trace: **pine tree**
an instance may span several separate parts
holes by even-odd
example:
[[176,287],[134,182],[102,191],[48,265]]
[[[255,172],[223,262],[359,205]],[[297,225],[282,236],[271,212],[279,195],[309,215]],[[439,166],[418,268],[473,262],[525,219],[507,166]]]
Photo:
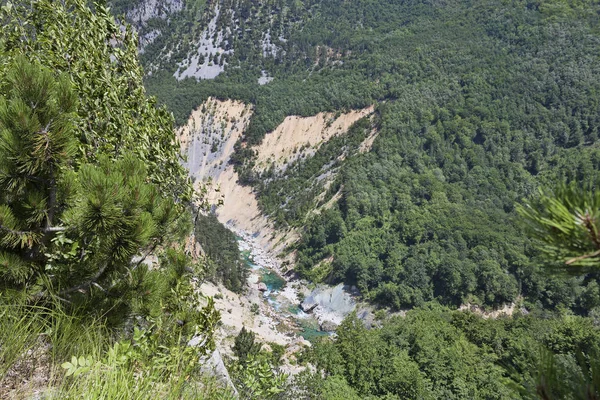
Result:
[[[179,146],[174,137],[172,115],[145,96],[141,69],[137,61],[137,40],[132,30],[115,22],[105,5],[96,2],[93,11],[84,0],[40,0],[32,2],[1,2],[0,7],[0,305],[10,309],[24,308],[33,315],[49,310],[74,313],[83,325],[90,315],[108,327],[136,324],[156,336],[156,345],[188,351],[180,346],[194,335],[202,339],[193,351],[202,356],[214,348],[214,332],[220,316],[210,298],[203,306],[189,275],[201,272],[181,250],[183,239],[191,230],[191,214],[185,207],[193,190],[179,159]],[[159,261],[150,267],[144,263],[150,254]]]
[[[560,270],[578,274],[586,273],[600,266],[600,192],[594,182],[589,181],[581,183],[576,182],[559,184],[554,190],[540,190],[537,197],[516,208],[527,228],[528,233],[535,241],[544,258],[552,264],[558,263]],[[566,367],[559,355],[555,355],[547,349],[541,348],[539,362],[530,366],[535,380],[525,385],[516,385],[524,398],[552,400],[566,398],[573,398],[590,400],[599,398],[600,378],[600,365],[594,349],[582,349],[577,355],[577,364]]]
[[188,201],[192,195],[192,190],[186,170],[180,164],[179,146],[173,134],[173,116],[163,107],[157,107],[155,99],[147,97],[143,82],[143,72],[138,61],[138,38],[131,26],[115,22],[105,2],[94,2],[93,11],[85,0],[67,0],[59,2],[52,0],[2,2],[0,9],[0,83],[6,74],[6,69],[17,56],[24,55],[30,60],[35,60],[51,70],[68,74],[78,101],[77,113],[82,121],[74,127],[78,142],[78,152],[83,161],[96,162],[99,155],[109,155],[113,160],[132,152],[146,165],[151,182],[157,185],[164,195],[176,197],[178,201]]
[[137,38],[132,29],[117,24],[105,5],[97,3],[92,10],[84,0],[69,0],[57,3],[51,0],[41,0],[34,2],[4,2],[0,8],[0,86],[1,108],[0,131],[0,286],[4,295],[10,288],[27,294],[31,299],[44,298],[51,293],[67,300],[96,291],[112,297],[129,287],[140,286],[140,263],[153,249],[166,248],[173,237],[184,234],[191,220],[184,207],[192,191],[189,180],[179,162],[179,147],[174,138],[172,115],[145,96],[141,69],[137,60]]
[[20,57],[9,71],[7,90],[0,100],[0,245],[1,281],[4,288],[25,289],[36,297],[43,297],[49,290],[61,297],[89,291],[93,287],[105,292],[118,287],[123,279],[141,264],[138,254],[146,254],[180,233],[178,210],[173,200],[162,196],[157,187],[149,182],[145,164],[130,153],[115,161],[104,155],[99,156],[97,164],[79,164],[76,156],[77,142],[75,132],[77,100],[67,78],[60,74],[57,78],[48,70]]
[[76,100],[67,78],[62,75],[56,80],[49,71],[38,66],[28,63],[21,56],[8,75],[7,95],[0,97],[0,264],[3,268],[0,276],[6,284],[24,284],[35,274],[44,269],[44,247],[49,245],[53,235],[65,228],[56,225],[57,218],[69,192],[62,189],[61,175],[63,170],[71,163],[77,144],[73,134]]
[[234,345],[232,348],[236,357],[238,358],[239,362],[243,364],[249,356],[253,356],[257,355],[261,348],[261,344],[255,342],[255,332],[249,331],[243,326],[242,329],[235,339]]
[[517,208],[519,213],[527,227],[528,234],[538,242],[538,247],[545,255],[549,261],[562,263],[563,265],[572,267],[573,272],[579,271],[583,268],[600,266],[600,192],[595,184],[589,182],[580,184],[576,183],[558,185],[554,191],[540,190],[538,197]]

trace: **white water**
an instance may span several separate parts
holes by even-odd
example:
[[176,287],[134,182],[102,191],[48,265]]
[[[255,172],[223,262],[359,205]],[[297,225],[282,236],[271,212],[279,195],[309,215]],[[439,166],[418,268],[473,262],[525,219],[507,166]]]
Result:
[[[263,294],[264,300],[271,306],[274,311],[284,317],[292,317],[300,325],[305,326],[309,325],[320,326],[328,322],[338,326],[347,315],[356,309],[356,303],[352,295],[347,292],[342,284],[333,287],[325,285],[320,285],[312,291],[307,288],[307,282],[288,279],[280,290],[273,290],[269,287]],[[254,272],[258,272],[261,276],[269,272],[282,276],[280,263],[258,245],[252,236],[244,232],[228,227],[240,237],[238,241],[240,251],[250,251],[250,266]],[[300,299],[300,292],[305,297],[304,303],[316,303],[316,308],[310,313],[306,313],[299,309]]]

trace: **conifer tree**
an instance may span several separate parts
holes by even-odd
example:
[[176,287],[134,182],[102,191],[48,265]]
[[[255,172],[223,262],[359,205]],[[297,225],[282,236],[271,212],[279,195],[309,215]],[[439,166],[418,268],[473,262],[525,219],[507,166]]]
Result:
[[0,273],[4,283],[23,284],[44,266],[44,245],[49,245],[52,235],[64,229],[56,224],[60,211],[69,192],[62,189],[61,173],[70,163],[75,152],[77,143],[73,134],[76,100],[67,77],[61,76],[55,80],[50,71],[26,62],[21,56],[8,75],[4,96],[0,97],[0,264],[3,268]]
[[[597,269],[600,265],[600,192],[593,181],[589,180],[585,182],[560,183],[554,190],[540,190],[538,196],[516,208],[527,227],[528,233],[536,242],[545,259],[551,263],[558,263],[560,270],[578,274],[583,274]],[[527,385],[517,387],[524,398],[552,400],[556,399],[571,398],[594,400],[599,398],[600,390],[600,364],[598,360],[597,351],[593,348],[578,349],[576,365],[565,366],[559,356],[546,349],[539,348],[539,362],[530,366],[535,380]]]
[[147,97],[143,82],[143,72],[138,61],[138,37],[129,25],[115,22],[105,2],[94,2],[93,9],[83,0],[67,0],[59,2],[52,0],[3,2],[0,11],[0,82],[6,73],[6,69],[16,57],[22,54],[48,68],[68,75],[78,100],[77,114],[83,120],[74,127],[78,142],[78,153],[82,161],[95,162],[102,153],[115,160],[131,152],[146,165],[150,180],[157,185],[163,194],[185,201],[191,198],[192,192],[186,170],[180,165],[179,146],[173,134],[173,116],[163,107],[157,107],[155,99]]
[[529,235],[537,241],[539,249],[545,254],[549,261],[562,263],[566,266],[574,267],[574,272],[582,268],[600,266],[600,193],[595,184],[588,182],[583,184],[575,183],[558,185],[553,191],[541,190],[538,197],[517,208],[519,213],[527,226]]
[[[203,306],[190,278],[190,273],[200,272],[181,249],[184,236],[191,232],[191,216],[186,207],[193,189],[179,159],[179,146],[174,137],[172,115],[145,96],[141,69],[137,61],[136,37],[131,28],[117,24],[104,4],[95,4],[92,10],[84,0],[0,2],[0,304],[23,305],[33,313],[42,308],[68,310],[86,318],[88,313],[112,326],[137,321],[143,328],[156,334],[157,345],[177,348],[194,334],[202,339],[194,351],[201,355],[214,349],[214,331],[220,317],[210,298]],[[144,263],[150,254],[158,260],[150,267]]]
[[178,211],[173,200],[162,196],[157,187],[149,182],[145,164],[130,153],[115,161],[104,155],[99,156],[97,165],[86,163],[75,168],[77,141],[74,127],[78,119],[75,113],[77,102],[68,79],[63,75],[56,77],[48,70],[19,57],[9,72],[5,93],[0,99],[0,261],[3,268],[1,277],[3,286],[38,292],[38,298],[51,288],[60,296],[87,291],[93,286],[102,291],[118,286],[123,277],[142,262],[134,257],[149,252],[179,232]]
[[27,293],[37,299],[51,294],[69,297],[95,290],[107,295],[133,284],[132,280],[145,255],[186,231],[190,219],[183,206],[190,198],[191,186],[184,170],[179,163],[179,147],[174,138],[172,115],[146,97],[142,81],[142,71],[137,61],[137,38],[131,28],[118,25],[104,4],[95,4],[93,10],[82,0],[53,1],[41,0],[33,2],[3,2],[0,8],[0,89],[1,104],[0,185],[0,285]]
[[244,364],[249,356],[255,356],[259,352],[261,347],[260,343],[255,343],[255,332],[249,331],[243,326],[242,329],[235,339],[234,345],[232,349],[234,353],[240,362],[240,363]]

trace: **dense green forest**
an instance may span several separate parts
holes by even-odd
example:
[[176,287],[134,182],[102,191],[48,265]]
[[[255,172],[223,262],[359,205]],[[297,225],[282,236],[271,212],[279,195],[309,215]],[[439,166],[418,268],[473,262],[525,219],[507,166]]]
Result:
[[[350,315],[338,329],[336,339],[322,339],[305,354],[305,358],[316,366],[318,373],[325,376],[324,380],[309,373],[297,377],[295,387],[287,394],[289,399],[509,399],[521,398],[541,399],[593,399],[597,392],[599,375],[597,354],[600,341],[599,332],[590,319],[573,316],[561,319],[549,319],[517,313],[510,318],[483,319],[470,313],[451,311],[434,303],[409,311],[405,317],[393,317],[381,322],[381,328],[368,330],[355,315]],[[583,349],[590,357],[583,356]]]
[[[525,199],[538,198],[539,187],[554,188],[562,181],[595,182],[600,161],[597,145],[600,122],[600,58],[599,3],[595,1],[278,1],[258,3],[243,1],[222,1],[219,22],[234,32],[225,36],[235,53],[228,55],[226,71],[212,80],[176,80],[171,76],[190,48],[163,62],[146,80],[146,86],[174,112],[178,124],[184,123],[190,111],[209,96],[238,99],[254,104],[254,115],[243,141],[254,146],[288,115],[310,116],[322,111],[340,111],[376,104],[375,116],[360,121],[345,135],[333,138],[308,159],[301,159],[280,174],[268,169],[258,174],[253,168],[253,150],[239,142],[233,161],[242,181],[255,187],[262,209],[279,224],[299,227],[303,234],[297,249],[297,272],[313,281],[340,282],[357,285],[364,297],[392,310],[418,306],[406,315],[377,323],[381,327],[369,330],[352,316],[339,328],[335,340],[323,339],[303,359],[316,365],[318,373],[298,376],[284,398],[360,399],[365,398],[590,398],[594,392],[585,382],[599,378],[593,360],[598,351],[599,273],[593,269],[553,269],[566,259],[548,256],[540,244],[554,230],[530,229],[517,210]],[[489,320],[438,306],[436,301],[454,307],[467,302],[488,307],[517,301],[514,317]],[[176,39],[191,6],[200,2],[186,2],[186,8],[172,18],[166,31]],[[167,53],[158,46],[146,47],[143,60],[150,68]],[[266,31],[277,37],[275,54],[264,54],[260,47]],[[371,151],[363,155],[358,150],[361,142],[374,131],[379,132]],[[554,241],[564,244],[577,235],[571,227]],[[324,198],[321,177],[328,175],[335,177]],[[227,15],[244,15],[243,26],[230,25]],[[256,84],[262,70],[275,79],[264,86]],[[342,195],[332,209],[321,208],[335,194]],[[213,17],[209,6],[199,26]],[[591,245],[573,244],[579,251]]]
[[217,282],[222,282],[226,288],[238,293],[244,291],[248,275],[248,267],[240,256],[240,253],[236,236],[229,230],[219,222],[214,214],[204,215],[198,214],[195,221],[194,228],[195,238],[206,254],[209,260],[205,273],[207,278],[213,279]]
[[[284,398],[356,399],[361,398],[593,398],[596,389],[586,383],[597,379],[598,314],[600,310],[599,272],[593,269],[559,268],[565,257],[549,257],[541,243],[554,230],[532,229],[519,209],[526,199],[538,199],[538,188],[556,188],[560,182],[597,182],[600,159],[597,144],[600,122],[600,4],[596,1],[277,1],[258,3],[243,0],[219,2],[222,12],[218,23],[232,30],[225,38],[232,50],[224,72],[212,80],[174,79],[175,66],[189,56],[190,48],[169,59],[161,46],[145,48],[144,63],[154,71],[145,81],[147,88],[174,112],[178,125],[208,96],[239,99],[254,105],[253,119],[232,159],[243,183],[255,186],[262,209],[280,225],[300,228],[303,238],[292,250],[297,250],[297,272],[315,282],[356,284],[364,297],[388,309],[418,308],[405,316],[385,319],[369,330],[352,315],[341,325],[334,340],[324,339],[304,356],[318,371],[296,377]],[[361,120],[345,135],[333,138],[311,157],[297,161],[282,173],[254,170],[252,147],[289,115],[309,116],[321,111],[339,111],[376,104],[375,116]],[[450,310],[465,302],[489,308],[513,301],[518,307],[512,318],[488,319]],[[194,2],[187,2],[184,10],[172,17],[165,31],[175,39]],[[358,152],[361,142],[374,131],[379,133],[369,153]],[[267,55],[261,48],[267,30],[278,50]],[[570,227],[555,243],[564,243],[580,234]],[[209,2],[205,12],[197,26],[204,26],[213,15]],[[263,71],[275,79],[264,86],[256,82]],[[337,193],[339,200],[329,210],[321,207]],[[244,15],[239,25],[230,23],[227,15]],[[596,255],[597,245],[575,245],[569,250],[589,248]],[[333,176],[333,183],[325,190],[322,177]]]
[[[246,328],[236,336],[227,366],[241,399],[303,399],[508,398],[595,399],[600,387],[600,288],[598,281],[600,194],[598,190],[600,106],[599,1],[408,1],[226,0],[219,2],[189,1],[167,18],[152,18],[138,26],[142,35],[161,30],[140,56],[147,74],[139,67],[137,37],[131,27],[115,21],[102,2],[89,7],[85,0],[42,1],[0,2],[0,396],[41,393],[50,398],[236,398],[200,370],[214,349],[219,317],[212,300],[199,293],[194,280],[214,277],[240,292],[247,273],[239,258],[235,236],[210,216],[192,219],[192,188],[181,163],[173,128],[208,96],[239,99],[254,104],[253,119],[232,160],[243,182],[255,186],[262,209],[280,224],[300,228],[297,271],[314,282],[342,282],[358,286],[364,298],[382,307],[369,327],[353,313],[340,325],[335,336],[318,339],[294,362],[306,371],[290,379],[278,369],[284,349],[272,343],[267,351]],[[281,173],[253,170],[253,147],[287,116],[358,108],[375,104],[375,113]],[[226,66],[215,80],[175,79],[174,75],[214,17],[226,54],[209,54],[212,63]],[[455,308],[465,302],[489,308],[515,302],[513,316],[487,319]],[[193,260],[183,245],[193,229],[209,260]],[[370,152],[359,152],[361,142],[374,131],[378,135]],[[113,3],[117,14],[125,14],[142,1]],[[318,205],[324,173],[334,180]],[[262,86],[256,81],[265,72],[275,80]],[[329,209],[321,207],[337,193],[341,198]],[[267,30],[274,47],[262,48]],[[160,107],[147,91],[159,96]]]
[[[252,148],[238,143],[234,160],[242,181],[255,186],[263,211],[283,225],[304,227],[298,250],[298,272],[311,280],[355,284],[367,299],[395,308],[417,306],[433,299],[449,305],[468,303],[494,307],[523,297],[528,307],[568,308],[585,315],[598,302],[593,298],[598,286],[596,273],[570,278],[541,276],[539,255],[519,226],[514,206],[535,194],[539,186],[551,186],[556,182],[594,177],[600,161],[596,143],[600,124],[600,92],[598,2],[458,1],[365,1],[336,1],[270,2],[260,5],[245,1],[222,3],[219,25],[227,26],[226,12],[246,14],[245,30],[235,25],[227,42],[234,50],[223,73],[213,80],[174,79],[165,59],[161,69],[146,78],[146,87],[174,112],[178,123],[183,123],[190,110],[208,96],[240,99],[255,105],[253,118],[243,141],[255,145],[287,115],[305,115],[377,104],[375,118],[359,122],[350,133],[323,146],[313,158],[299,161],[281,174],[254,171]],[[336,176],[322,204],[339,191],[342,197],[332,209],[314,215],[317,195],[323,191],[319,177],[330,171]],[[279,36],[276,54],[264,54],[260,45],[266,30]],[[195,3],[191,2],[168,23],[170,35],[177,31]],[[374,128],[379,133],[371,151],[362,155],[355,149]],[[262,69],[275,79],[264,86],[256,83]],[[153,47],[143,53],[154,61],[164,53]],[[202,22],[213,17],[208,7]]]

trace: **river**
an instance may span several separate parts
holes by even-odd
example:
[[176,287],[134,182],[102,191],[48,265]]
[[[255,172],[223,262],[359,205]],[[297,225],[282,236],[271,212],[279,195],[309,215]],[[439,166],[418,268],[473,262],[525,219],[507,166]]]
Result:
[[[244,261],[256,278],[250,280],[249,285],[256,285],[261,282],[265,284],[266,289],[262,294],[263,302],[277,315],[286,320],[291,320],[295,322],[298,334],[308,341],[320,336],[330,335],[334,329],[343,319],[346,315],[355,309],[356,304],[353,296],[343,289],[342,285],[330,287],[325,285],[316,286],[310,289],[308,283],[302,280],[285,278],[281,275],[280,263],[270,254],[266,251],[247,233],[234,230],[238,239],[238,244]],[[315,309],[310,313],[303,312],[300,307],[301,299],[305,299],[303,304],[315,304]]]
[[304,312],[299,308],[300,300],[298,293],[307,291],[308,289],[297,284],[295,289],[292,284],[285,279],[268,264],[254,259],[252,250],[256,250],[251,244],[238,235],[238,241],[243,259],[250,270],[254,272],[259,276],[258,281],[265,284],[267,290],[263,292],[263,301],[277,314],[284,318],[291,319],[296,323],[298,330],[298,334],[309,341],[317,337],[328,335],[331,333],[320,330],[320,325],[316,316]]

